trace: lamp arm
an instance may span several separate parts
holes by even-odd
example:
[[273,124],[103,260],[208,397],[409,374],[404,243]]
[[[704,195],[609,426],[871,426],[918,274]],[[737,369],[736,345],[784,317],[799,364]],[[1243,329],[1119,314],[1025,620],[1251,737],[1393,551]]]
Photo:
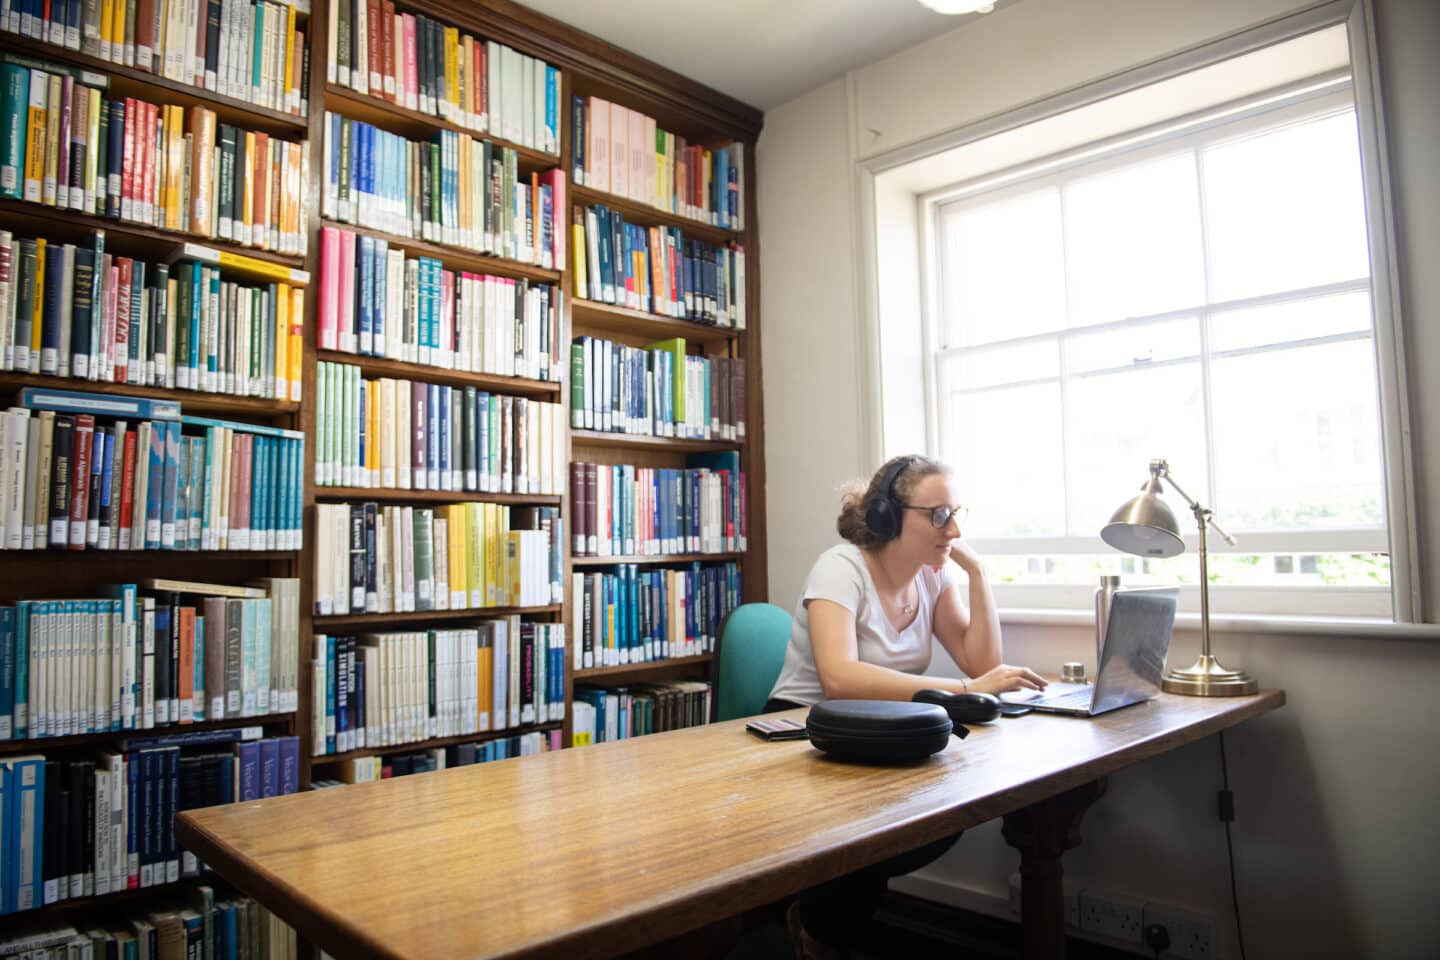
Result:
[[1215,519],[1211,510],[1202,506],[1185,492],[1175,480],[1169,470],[1168,463],[1162,460],[1152,464],[1152,468],[1158,477],[1163,477],[1176,492],[1182,497],[1201,522],[1209,525],[1230,545],[1235,545],[1237,541],[1234,537],[1221,527]]

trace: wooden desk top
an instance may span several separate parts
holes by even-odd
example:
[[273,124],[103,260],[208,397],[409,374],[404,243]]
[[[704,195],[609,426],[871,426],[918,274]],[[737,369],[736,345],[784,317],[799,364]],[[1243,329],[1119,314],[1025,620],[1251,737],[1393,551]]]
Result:
[[899,769],[831,763],[805,741],[765,743],[746,733],[740,721],[337,789],[182,812],[175,832],[185,847],[297,928],[303,936],[341,958],[600,957],[631,950],[726,917],[1004,814],[1282,706],[1284,692],[1266,690],[1252,697],[1203,699],[1169,695],[1092,720],[1036,714],[979,727],[924,764]]

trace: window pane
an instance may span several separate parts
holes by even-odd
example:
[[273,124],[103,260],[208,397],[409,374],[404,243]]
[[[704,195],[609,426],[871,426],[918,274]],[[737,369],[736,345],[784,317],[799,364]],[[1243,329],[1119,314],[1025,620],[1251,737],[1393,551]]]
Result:
[[948,421],[944,424],[942,445],[947,461],[953,466],[970,513],[965,535],[976,537],[1038,536],[1059,534],[1064,528],[1064,497],[1059,384],[1042,384],[951,395]]
[[1368,339],[1228,358],[1212,364],[1212,386],[1218,495],[1214,506],[1223,523],[1237,529],[1267,530],[1380,527],[1385,521],[1373,345]]
[[1373,328],[1369,292],[1357,292],[1243,309],[1218,312],[1211,317],[1210,346],[1213,352],[1223,352],[1305,339],[1359,332],[1369,333]]
[[[1179,482],[1190,495],[1205,503],[1208,494],[1199,363],[1186,363],[1160,368],[1078,378],[1069,383],[1067,419],[1070,459],[1070,536],[1098,537],[1099,531],[1119,506],[1138,493],[1147,478],[1150,459],[1167,458]],[[1187,518],[1184,500],[1167,492],[1166,499],[1183,525]]]
[[969,389],[1055,377],[1059,375],[1059,343],[1051,338],[1042,341],[1006,346],[968,350],[948,361],[949,387]]
[[1200,352],[1199,326],[1195,317],[1188,317],[1068,337],[1065,350],[1067,371],[1076,373],[1132,367],[1178,359],[1197,359]]
[[947,346],[967,346],[1061,329],[1065,322],[1064,277],[1058,189],[1052,187],[973,206],[951,206],[942,213],[942,282]]
[[1367,241],[1355,115],[1350,112],[1286,127],[1275,131],[1210,147],[1202,151],[1213,300],[1221,301],[1369,276]]
[[1194,154],[1187,152],[1080,179],[1065,188],[1065,227],[1072,328],[1193,307],[1203,302],[1204,286],[1199,207]]

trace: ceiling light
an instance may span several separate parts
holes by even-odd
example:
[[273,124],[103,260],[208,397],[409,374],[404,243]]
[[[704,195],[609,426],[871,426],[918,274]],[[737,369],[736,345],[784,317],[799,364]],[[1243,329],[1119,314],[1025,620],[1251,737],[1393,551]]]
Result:
[[948,15],[954,15],[976,13],[988,13],[994,10],[994,0],[918,0],[925,6],[941,14]]

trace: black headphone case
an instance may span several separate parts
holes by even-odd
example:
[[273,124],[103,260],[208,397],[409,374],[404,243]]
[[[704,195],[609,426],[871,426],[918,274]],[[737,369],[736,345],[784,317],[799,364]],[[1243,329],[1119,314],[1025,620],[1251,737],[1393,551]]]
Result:
[[806,727],[812,745],[836,760],[867,764],[905,764],[918,762],[944,749],[949,741],[954,726],[945,709],[937,705],[903,701],[867,700],[831,700],[814,705],[807,716]]

